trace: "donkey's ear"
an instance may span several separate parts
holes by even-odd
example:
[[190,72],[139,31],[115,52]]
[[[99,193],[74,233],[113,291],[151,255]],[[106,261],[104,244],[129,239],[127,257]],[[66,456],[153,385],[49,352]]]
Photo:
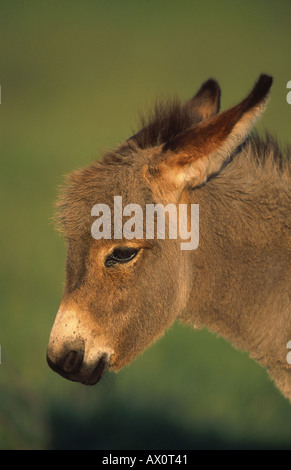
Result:
[[185,130],[164,145],[161,153],[153,162],[149,172],[162,178],[161,184],[169,184],[178,190],[182,190],[187,186],[195,187],[206,181],[208,177],[218,172],[240,144],[244,141],[257,120],[263,112],[267,103],[268,93],[272,84],[272,78],[266,75],[261,75],[250,94],[239,104],[223,112]]
[[216,80],[210,79],[204,82],[198,92],[194,95],[192,99],[187,102],[184,106],[188,110],[196,117],[196,123],[201,121],[209,118],[215,115],[219,112],[220,106],[220,102],[221,92],[220,87]]

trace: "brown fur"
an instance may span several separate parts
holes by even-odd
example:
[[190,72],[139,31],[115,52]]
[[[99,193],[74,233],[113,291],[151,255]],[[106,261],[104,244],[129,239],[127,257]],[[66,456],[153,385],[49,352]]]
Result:
[[[105,154],[102,161],[93,162],[89,167],[73,173],[62,190],[58,203],[58,223],[66,237],[68,245],[65,289],[59,312],[52,330],[48,350],[49,364],[68,379],[94,384],[100,377],[104,362],[114,371],[128,364],[162,334],[177,318],[198,328],[206,327],[229,340],[237,348],[248,351],[252,357],[266,368],[284,395],[291,400],[291,367],[287,362],[287,343],[291,338],[291,224],[290,211],[291,153],[289,148],[283,153],[274,139],[268,135],[263,139],[250,132],[266,105],[271,78],[262,76],[248,97],[238,105],[219,114],[220,90],[214,79],[206,82],[192,100],[183,105],[176,101],[158,108],[148,122],[143,122],[143,128],[118,148]],[[143,207],[150,202],[200,204],[199,247],[193,251],[180,251],[180,240],[94,240],[90,231],[93,221],[91,210],[95,203],[104,203],[113,209],[113,196],[122,195],[123,204],[136,203]],[[106,258],[116,246],[138,247],[140,251],[131,262],[106,268],[104,264]]]

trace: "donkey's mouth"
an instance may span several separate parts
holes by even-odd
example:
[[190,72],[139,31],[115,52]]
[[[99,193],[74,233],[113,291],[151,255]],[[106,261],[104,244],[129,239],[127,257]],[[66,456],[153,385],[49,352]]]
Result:
[[96,367],[95,368],[91,374],[86,378],[80,381],[85,385],[94,385],[98,383],[108,368],[109,364],[108,362],[108,358],[107,354],[104,354],[99,360]]
[[50,348],[47,353],[47,361],[52,370],[53,370],[65,378],[69,380],[87,385],[95,385],[102,377],[108,368],[109,367],[110,357],[107,353],[103,353],[97,360],[94,367],[86,365],[83,359],[84,357],[84,350],[70,350],[65,347],[62,354],[55,354]]

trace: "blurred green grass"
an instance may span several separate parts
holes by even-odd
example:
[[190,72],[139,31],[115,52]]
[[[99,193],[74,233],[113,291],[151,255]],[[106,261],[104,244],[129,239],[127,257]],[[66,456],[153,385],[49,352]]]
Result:
[[139,110],[149,109],[149,104],[159,95],[179,95],[183,100],[191,97],[206,78],[215,77],[222,87],[222,109],[242,100],[261,72],[272,74],[275,80],[270,104],[258,128],[262,131],[267,128],[284,144],[290,140],[291,107],[286,104],[286,83],[291,79],[290,52],[290,24],[291,6],[289,0],[201,1],[90,1],[0,1],[0,76],[1,92],[0,119],[0,162],[1,252],[0,341],[2,352],[0,371],[0,449],[94,448],[105,449],[291,448],[291,407],[270,382],[264,370],[224,341],[205,331],[195,331],[177,324],[161,339],[131,365],[116,375],[110,374],[96,387],[90,389],[63,380],[46,366],[45,353],[49,333],[62,294],[65,252],[63,241],[55,232],[51,220],[57,189],[65,174],[88,163],[105,149],[117,145],[131,134]]

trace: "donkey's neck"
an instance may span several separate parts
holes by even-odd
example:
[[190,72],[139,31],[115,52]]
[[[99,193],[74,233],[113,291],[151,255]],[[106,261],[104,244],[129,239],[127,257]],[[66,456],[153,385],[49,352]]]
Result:
[[[191,253],[193,270],[193,286],[188,307],[182,318],[200,328],[205,326],[223,336],[240,349],[249,351],[251,356],[270,369],[290,370],[287,360],[287,342],[291,340],[291,308],[290,285],[291,278],[290,199],[290,173],[281,171],[271,159],[260,166],[251,154],[252,145],[248,144],[220,174],[209,181],[202,187],[191,193],[191,203],[198,203],[200,209],[199,236],[200,240],[198,249]],[[291,371],[289,371],[289,390],[291,398]]]

